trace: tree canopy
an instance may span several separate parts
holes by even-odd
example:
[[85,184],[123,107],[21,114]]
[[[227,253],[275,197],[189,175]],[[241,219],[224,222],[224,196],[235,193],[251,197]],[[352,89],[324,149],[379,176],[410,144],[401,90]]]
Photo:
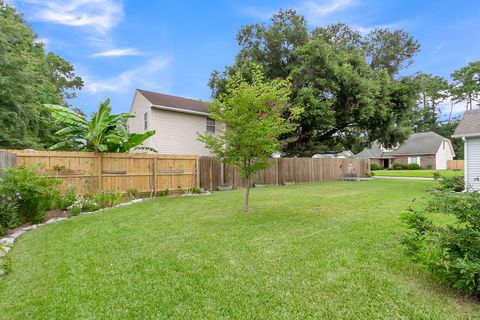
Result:
[[[244,212],[248,211],[249,190],[252,184],[252,177],[257,171],[267,168],[269,164],[268,159],[275,152],[280,150],[280,144],[279,137],[294,128],[291,122],[301,113],[302,109],[288,106],[290,90],[288,81],[279,79],[275,80],[266,80],[259,67],[253,66],[250,81],[245,81],[240,72],[228,78],[225,89],[209,106],[212,118],[222,123],[225,127],[217,134],[204,133],[199,135],[199,140],[205,143],[206,147],[210,150],[224,162],[233,164],[238,168],[241,175],[247,182],[247,187]],[[286,110],[292,115],[287,119],[281,117]]]
[[[306,109],[297,121],[297,130],[282,137],[287,143],[284,151],[291,155],[310,155],[323,149],[350,149],[360,145],[365,145],[377,140],[387,146],[392,146],[404,141],[411,131],[416,95],[414,83],[408,78],[398,77],[398,71],[411,63],[413,57],[419,50],[419,43],[402,30],[375,29],[366,38],[344,24],[337,24],[309,31],[304,17],[291,10],[281,11],[273,16],[269,24],[255,24],[242,27],[237,35],[237,39],[240,49],[234,65],[227,67],[223,72],[213,71],[210,83],[213,98],[219,96],[225,89],[226,79],[236,73],[241,73],[248,80],[252,71],[252,64],[258,64],[268,79],[290,79],[292,83],[290,98],[294,105]],[[284,116],[288,118],[288,111]]]
[[75,76],[73,68],[67,61],[52,53],[45,54],[44,46],[26,23],[22,16],[12,7],[0,0],[0,129],[0,148],[44,148],[60,140],[53,133],[58,129],[48,110],[41,105],[48,103],[67,105],[65,99],[74,97],[74,91],[82,88],[83,82],[79,77]]

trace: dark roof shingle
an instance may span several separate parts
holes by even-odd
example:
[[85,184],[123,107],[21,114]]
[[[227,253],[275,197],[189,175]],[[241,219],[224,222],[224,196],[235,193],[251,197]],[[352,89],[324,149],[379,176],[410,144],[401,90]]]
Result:
[[410,135],[409,139],[396,150],[388,151],[383,151],[378,143],[374,143],[372,147],[368,149],[365,149],[355,156],[362,158],[384,158],[409,155],[423,155],[436,154],[441,144],[445,138],[438,134],[430,131],[430,132],[415,133]]
[[182,111],[191,111],[203,113],[209,113],[206,103],[196,100],[174,96],[163,94],[153,92],[139,89],[136,90],[143,95],[152,105],[178,109]]
[[465,112],[463,117],[455,131],[452,137],[459,137],[476,135],[480,135],[480,109],[475,110],[469,110]]

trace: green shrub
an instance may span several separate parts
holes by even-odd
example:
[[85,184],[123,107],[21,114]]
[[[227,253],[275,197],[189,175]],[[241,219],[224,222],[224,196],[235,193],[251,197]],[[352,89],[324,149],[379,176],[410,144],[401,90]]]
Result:
[[166,189],[159,191],[158,193],[157,191],[157,196],[161,197],[164,196],[168,196],[169,194],[169,190],[167,189]]
[[371,163],[370,166],[370,170],[383,170],[384,168],[383,166],[377,163]]
[[[410,210],[402,215],[402,219],[408,227],[409,231],[402,241],[412,258],[431,270],[440,281],[447,283],[462,291],[480,297],[480,252],[479,248],[480,238],[480,193],[459,193],[455,194],[443,192],[433,197],[424,211],[416,210]],[[447,225],[436,224],[424,213],[442,213],[453,217],[454,222]]]
[[417,170],[421,169],[420,165],[416,163],[411,163],[407,165],[407,169],[410,170]]
[[392,165],[392,169],[395,170],[406,170],[408,169],[408,165],[407,164],[399,163],[393,163]]
[[202,192],[203,191],[199,188],[192,188],[191,190],[190,188],[190,193],[195,194],[201,194]]
[[441,173],[439,171],[435,171],[433,174],[434,181],[435,179],[436,181],[440,179],[441,177]]
[[426,169],[431,170],[433,169],[433,166],[430,164],[426,166]]
[[21,198],[21,194],[17,192],[16,194],[10,195],[0,194],[0,235],[4,234],[7,230],[7,229],[15,227],[19,224],[18,209],[18,202]]
[[135,188],[130,188],[126,190],[126,196],[132,199],[137,199],[141,197],[141,193]]
[[60,195],[57,201],[55,206],[59,209],[63,210],[67,210],[67,208],[71,206],[77,199],[77,195],[76,191],[75,186],[70,185],[65,188],[65,189],[62,195]]
[[99,208],[103,208],[112,207],[123,202],[123,197],[121,194],[114,190],[109,190],[111,191],[101,191],[91,195],[88,198],[92,200],[97,204]]
[[464,183],[464,177],[462,176],[455,176],[453,177],[442,177],[441,181],[440,179],[439,181],[439,185],[436,189],[443,191],[450,191],[459,192],[463,191],[465,186]]
[[18,200],[18,211],[21,222],[29,221],[36,222],[42,221],[45,211],[51,209],[56,199],[58,199],[59,193],[58,185],[59,181],[48,177],[40,171],[40,166],[32,166],[23,168],[18,167],[14,167],[7,169],[2,177],[1,193],[8,194],[14,194],[18,191],[21,195],[21,199]]

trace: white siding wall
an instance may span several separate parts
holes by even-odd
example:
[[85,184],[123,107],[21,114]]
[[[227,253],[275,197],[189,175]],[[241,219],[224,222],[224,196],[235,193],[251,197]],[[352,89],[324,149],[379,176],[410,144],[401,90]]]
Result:
[[[152,115],[151,119],[152,129],[156,130],[155,136],[151,137],[151,146],[163,154],[185,154],[210,155],[210,152],[205,148],[203,143],[198,140],[198,132],[202,133],[206,131],[206,121],[207,117],[204,116],[163,110],[151,108]],[[216,123],[216,131],[220,128]]]
[[448,160],[453,160],[454,155],[452,146],[450,140],[446,139],[445,139],[440,146],[439,149],[436,154],[436,164],[435,169],[438,170],[442,170],[447,169]]
[[480,179],[480,137],[476,138],[467,138],[465,145],[465,164],[466,184],[467,188],[470,188],[477,191],[480,191],[480,181],[477,180]]
[[[151,118],[151,105],[149,101],[141,94],[136,90],[130,113],[136,117],[128,119],[127,123],[129,130],[129,132],[134,133],[141,133],[145,132],[144,127],[144,113],[147,112],[148,114],[148,120],[149,130],[153,130],[152,125]],[[152,148],[151,142],[153,137],[152,137],[145,141],[144,145]]]

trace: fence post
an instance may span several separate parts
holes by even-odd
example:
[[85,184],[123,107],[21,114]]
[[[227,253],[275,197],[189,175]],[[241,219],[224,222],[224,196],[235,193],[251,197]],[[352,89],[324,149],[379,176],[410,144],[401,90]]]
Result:
[[310,182],[313,182],[314,178],[313,180],[313,160],[314,160],[313,158],[309,158],[309,176]]
[[209,171],[210,189],[210,191],[213,191],[213,168],[214,158],[209,158],[210,162]]
[[198,156],[197,155],[195,162],[195,178],[196,188],[200,188],[200,161]]
[[98,178],[99,182],[98,187],[99,185],[99,191],[103,190],[103,158],[101,153],[99,153],[98,159],[99,161],[98,166],[99,170],[98,171]]
[[153,195],[156,196],[157,194],[157,189],[156,185],[157,179],[157,158],[155,155],[153,158],[153,191]]
[[275,167],[276,165],[275,172],[275,178],[276,184],[278,187],[279,183],[279,159],[277,158],[275,158]]

